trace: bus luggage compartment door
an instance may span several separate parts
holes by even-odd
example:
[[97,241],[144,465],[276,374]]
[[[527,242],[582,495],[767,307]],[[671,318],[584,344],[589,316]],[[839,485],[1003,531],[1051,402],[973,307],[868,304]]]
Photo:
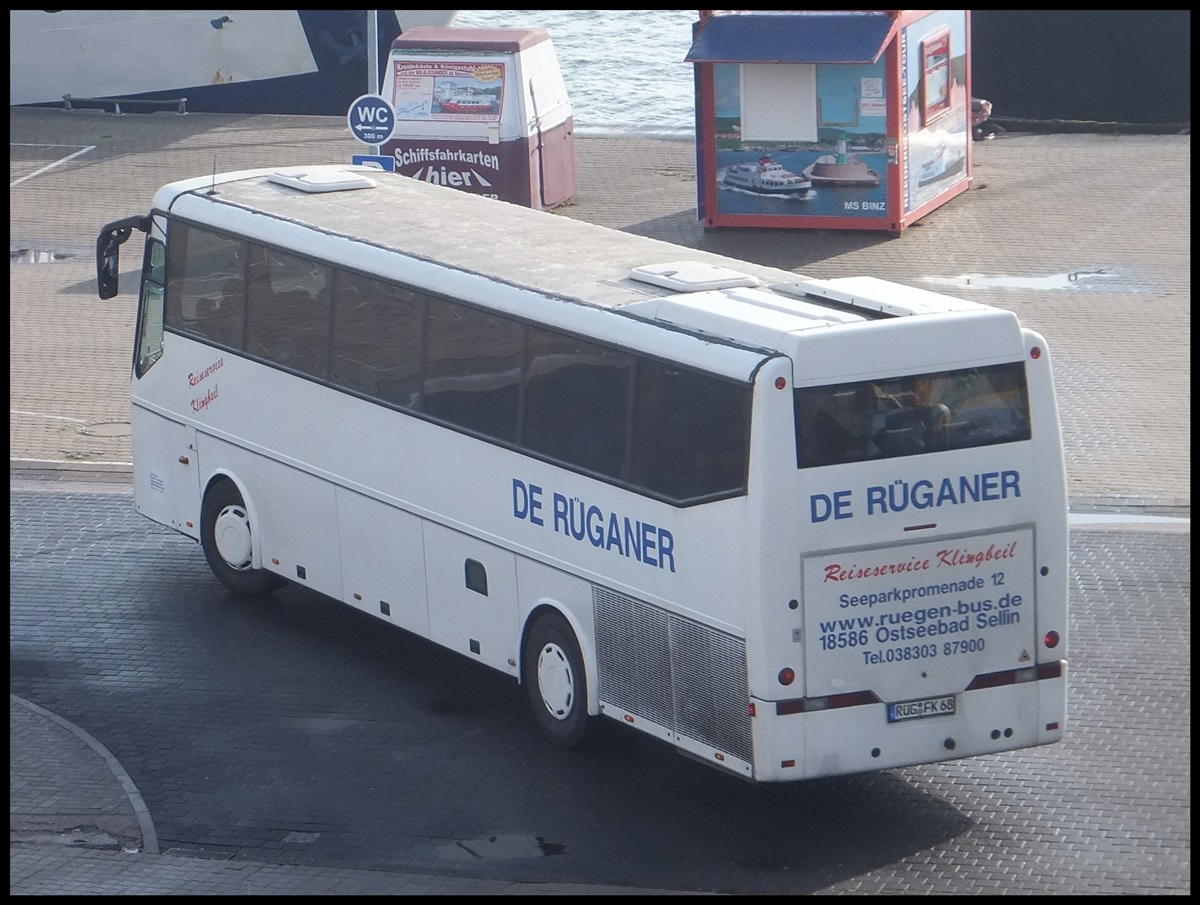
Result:
[[200,497],[198,455],[195,428],[166,418],[134,404],[131,414],[132,445],[138,452],[133,464],[135,506],[138,512],[159,523],[173,528],[194,539],[199,539]]
[[517,673],[519,630],[515,555],[509,552],[432,522],[424,524],[424,539],[429,600],[429,635],[435,642],[512,675]]

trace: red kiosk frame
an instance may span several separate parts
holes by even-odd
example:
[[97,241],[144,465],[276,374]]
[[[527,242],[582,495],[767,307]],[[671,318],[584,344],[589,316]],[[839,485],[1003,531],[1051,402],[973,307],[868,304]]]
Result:
[[686,62],[694,63],[696,106],[698,217],[706,228],[739,227],[876,230],[897,233],[972,186],[970,11],[964,10],[806,11],[700,10]]

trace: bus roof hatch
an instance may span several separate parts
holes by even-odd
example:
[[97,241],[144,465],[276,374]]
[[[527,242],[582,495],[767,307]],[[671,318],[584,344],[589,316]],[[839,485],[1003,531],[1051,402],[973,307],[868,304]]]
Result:
[[373,188],[376,184],[374,180],[364,174],[353,169],[344,169],[328,167],[292,167],[275,171],[267,178],[270,182],[309,193],[320,193],[342,191],[365,188]]
[[741,272],[712,264],[690,261],[679,261],[670,263],[635,267],[630,272],[630,277],[634,280],[681,292],[694,292],[739,287],[756,287],[762,283],[759,279]]

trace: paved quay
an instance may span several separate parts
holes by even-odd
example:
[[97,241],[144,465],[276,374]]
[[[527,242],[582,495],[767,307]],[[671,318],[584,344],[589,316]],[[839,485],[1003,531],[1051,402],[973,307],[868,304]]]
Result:
[[[1190,135],[1006,135],[974,145],[974,187],[896,237],[875,232],[742,229],[706,232],[696,219],[695,149],[691,143],[636,137],[576,137],[576,195],[556,214],[823,278],[869,274],[1007,308],[1044,335],[1054,356],[1072,510],[1078,517],[1110,518],[1114,526],[1165,516],[1190,526]],[[94,242],[103,223],[147,210],[156,187],[174,179],[247,167],[345,161],[362,150],[339,117],[288,117],[158,113],[116,116],[98,111],[10,109],[10,479],[15,482],[127,493],[130,464],[128,381],[136,290],[137,240],[124,247],[121,296],[103,303],[95,296]],[[134,782],[100,740],[30,700],[10,693],[10,892],[17,894],[675,894],[669,890],[526,883],[451,876],[202,859],[160,852],[152,817]]]

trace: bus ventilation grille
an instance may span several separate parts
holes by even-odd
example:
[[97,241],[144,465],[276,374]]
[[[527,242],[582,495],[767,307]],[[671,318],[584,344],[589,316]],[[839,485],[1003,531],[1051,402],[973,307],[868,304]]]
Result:
[[597,643],[599,698],[626,711],[747,761],[751,760],[751,740],[744,642],[728,634],[604,588],[592,586]]

